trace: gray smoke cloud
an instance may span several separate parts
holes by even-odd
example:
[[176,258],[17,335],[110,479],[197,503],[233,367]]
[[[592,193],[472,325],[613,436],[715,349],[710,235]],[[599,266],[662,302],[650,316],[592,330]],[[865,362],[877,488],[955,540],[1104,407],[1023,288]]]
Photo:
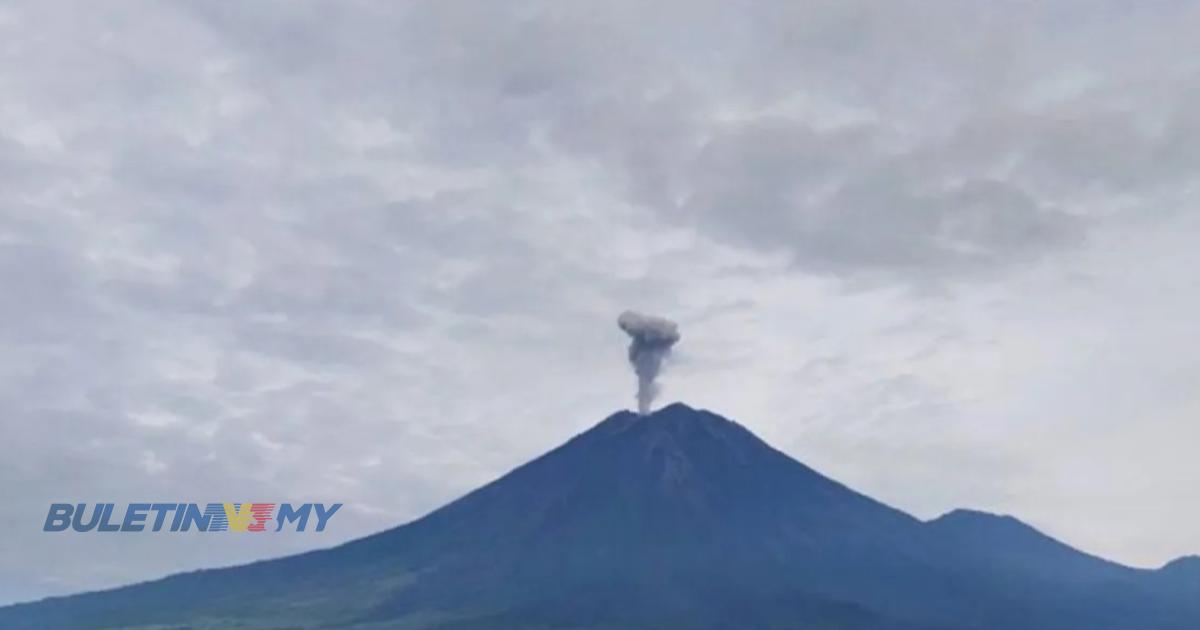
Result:
[[672,347],[681,337],[676,323],[664,318],[646,315],[632,311],[625,311],[618,318],[618,326],[632,338],[627,354],[637,376],[638,382],[637,400],[639,415],[648,415],[652,401],[658,392],[655,380]]

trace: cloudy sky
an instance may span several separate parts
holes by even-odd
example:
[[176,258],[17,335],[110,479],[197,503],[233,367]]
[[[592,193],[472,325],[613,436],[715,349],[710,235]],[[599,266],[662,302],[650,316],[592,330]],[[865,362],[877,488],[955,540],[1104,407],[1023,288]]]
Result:
[[[635,402],[616,314],[632,307],[677,318],[684,337],[664,378],[665,395],[735,418],[787,453],[864,492],[926,519],[960,506],[1013,514],[1087,551],[1146,568],[1200,550],[1200,247],[1200,5],[1186,2],[652,2],[175,2],[68,3],[27,1],[0,6],[0,604],[331,545],[415,518]],[[327,532],[270,536],[45,534],[40,529],[51,501],[343,501]]]

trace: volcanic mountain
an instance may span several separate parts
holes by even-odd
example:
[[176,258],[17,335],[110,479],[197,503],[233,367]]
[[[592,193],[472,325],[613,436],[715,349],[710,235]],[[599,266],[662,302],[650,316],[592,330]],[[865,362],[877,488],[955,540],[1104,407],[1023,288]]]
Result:
[[175,628],[532,629],[545,628],[646,629],[792,628],[909,630],[994,629],[1087,629],[1194,630],[1200,627],[1200,570],[1195,559],[1182,559],[1158,571],[1133,569],[1084,554],[1012,518],[961,510],[926,523],[853,491],[770,447],[743,427],[712,413],[675,403],[647,417],[620,411],[559,447],[417,521],[333,548],[244,566],[188,573],[123,588],[0,608],[0,628]]

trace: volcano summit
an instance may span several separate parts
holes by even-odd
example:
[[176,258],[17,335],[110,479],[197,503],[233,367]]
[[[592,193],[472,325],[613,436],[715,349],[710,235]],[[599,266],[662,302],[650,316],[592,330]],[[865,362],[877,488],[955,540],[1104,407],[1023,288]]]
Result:
[[1133,569],[1079,552],[1012,518],[960,510],[926,523],[853,491],[777,451],[733,421],[677,403],[646,416],[620,411],[554,450],[414,522],[333,548],[244,566],[188,573],[118,589],[0,608],[0,628],[198,628],[509,629],[556,628],[632,629],[709,628],[964,629],[1093,629],[1192,630],[1200,626],[1200,572],[1195,561],[1180,560],[1159,571]]

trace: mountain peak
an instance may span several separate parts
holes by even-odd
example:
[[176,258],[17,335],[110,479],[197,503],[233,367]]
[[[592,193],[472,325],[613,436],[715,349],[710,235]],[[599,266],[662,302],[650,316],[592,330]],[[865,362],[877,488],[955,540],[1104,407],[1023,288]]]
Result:
[[631,410],[622,410],[613,414],[609,419],[617,418],[627,422],[634,420],[642,420],[659,422],[668,421],[682,422],[699,420],[703,417],[717,418],[726,422],[736,424],[731,421],[707,410],[694,408],[685,403],[677,401],[663,406],[645,415],[641,415]]
[[768,445],[743,426],[712,412],[675,401],[643,417],[629,410],[617,412],[558,447],[416,521],[329,549],[241,567],[190,573],[124,589],[0,609],[0,627],[32,630],[49,627],[98,628],[235,625],[239,627],[451,628],[466,630],[547,627],[608,628],[726,628],[835,627],[855,630],[1006,627],[1182,630],[1195,628],[1199,557],[1181,558],[1153,575],[1153,583],[1137,572],[1076,551],[1012,517],[958,509],[926,523],[851,490]]
[[712,464],[728,456],[743,462],[755,452],[762,456],[774,457],[783,455],[776,451],[740,424],[707,410],[694,408],[682,402],[674,402],[643,416],[627,410],[616,412],[599,424],[572,439],[562,448],[568,448],[585,443],[594,445],[600,440],[618,440],[624,453],[655,451],[660,456],[670,453],[709,461],[697,461],[696,464]]
[[1158,570],[1167,573],[1184,573],[1196,575],[1200,575],[1200,556],[1192,555],[1188,555],[1172,560]]
[[655,411],[651,412],[650,416],[676,415],[681,414],[692,414],[699,413],[703,410],[698,410],[680,401],[676,401],[668,404]]
[[1012,516],[971,509],[956,509],[926,523],[932,531],[947,538],[960,538],[974,542],[984,540],[1023,547],[1043,549],[1065,545],[1018,519]]
[[973,524],[977,526],[1000,528],[1017,528],[1025,530],[1032,530],[1033,528],[1010,515],[994,513],[975,509],[959,508],[946,513],[929,522],[933,524],[940,523],[944,525],[966,525]]
[[502,538],[521,543],[553,537],[573,552],[608,547],[610,538],[621,537],[629,550],[639,549],[642,556],[650,557],[666,546],[677,546],[688,541],[697,546],[757,537],[785,548],[814,545],[849,529],[874,529],[898,522],[904,527],[917,521],[827,478],[767,444],[743,426],[718,414],[675,402],[642,417],[631,411],[617,412],[553,450],[413,524],[411,529],[471,532],[471,537],[454,544]]

